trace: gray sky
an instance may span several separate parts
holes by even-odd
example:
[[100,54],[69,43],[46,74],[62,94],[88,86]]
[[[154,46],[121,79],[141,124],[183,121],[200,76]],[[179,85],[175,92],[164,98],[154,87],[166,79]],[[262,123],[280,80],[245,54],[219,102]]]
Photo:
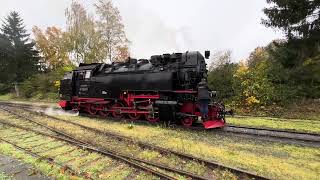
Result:
[[[154,54],[181,52],[189,50],[198,50],[202,52],[209,49],[213,52],[223,50],[232,50],[234,62],[246,58],[255,47],[266,45],[274,39],[283,37],[281,32],[266,28],[259,23],[264,16],[262,10],[267,5],[265,0],[157,0],[114,0],[114,4],[118,7],[122,16],[128,38],[131,42],[130,50],[133,57],[140,58],[147,58]],[[64,11],[70,4],[72,0],[2,0],[0,8],[0,18],[4,18],[10,11],[15,10],[20,13],[29,31],[35,25],[44,28],[51,26],[65,27],[65,22]],[[96,1],[82,0],[86,8],[91,12],[94,10],[92,4]]]

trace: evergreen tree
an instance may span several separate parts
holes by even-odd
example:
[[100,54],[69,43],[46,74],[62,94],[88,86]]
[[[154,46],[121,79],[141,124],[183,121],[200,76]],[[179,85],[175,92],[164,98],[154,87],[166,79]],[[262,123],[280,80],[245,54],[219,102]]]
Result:
[[9,89],[9,85],[8,87],[7,82],[10,82],[10,78],[11,78],[7,73],[8,63],[11,62],[13,53],[11,42],[4,36],[0,34],[0,92],[7,92]]
[[11,58],[3,58],[2,61],[3,64],[2,67],[4,71],[1,73],[5,73],[9,78],[9,83],[14,83],[16,84],[21,82],[29,77],[38,71],[38,65],[40,57],[39,57],[38,53],[35,49],[35,42],[30,42],[29,35],[26,30],[22,20],[17,12],[13,11],[6,17],[1,28],[2,40],[10,46],[11,51],[7,51],[6,56]]
[[279,28],[284,31],[289,39],[297,38],[300,39],[307,39],[311,38],[315,40],[319,40],[320,24],[320,0],[267,0],[267,3],[271,4],[272,6],[264,9],[264,13],[267,15],[268,19],[263,19],[262,23],[269,27]]
[[[264,9],[267,19],[262,20],[262,23],[268,27],[277,28],[286,33],[287,39],[286,41],[272,43],[273,48],[269,48],[270,60],[272,60],[272,66],[280,77],[284,77],[280,82],[288,87],[292,87],[296,91],[296,95],[300,97],[315,98],[319,97],[320,93],[320,61],[319,57],[320,53],[320,0],[266,0],[271,6]],[[279,67],[283,67],[283,70],[279,71]]]

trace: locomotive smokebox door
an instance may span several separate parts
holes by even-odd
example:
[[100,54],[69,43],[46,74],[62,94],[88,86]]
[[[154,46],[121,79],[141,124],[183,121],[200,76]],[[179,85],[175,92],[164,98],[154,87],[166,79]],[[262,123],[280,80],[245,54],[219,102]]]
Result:
[[60,81],[61,85],[60,83],[59,95],[61,100],[71,100],[71,98],[73,95],[73,72],[68,72],[70,73],[66,73],[62,80]]

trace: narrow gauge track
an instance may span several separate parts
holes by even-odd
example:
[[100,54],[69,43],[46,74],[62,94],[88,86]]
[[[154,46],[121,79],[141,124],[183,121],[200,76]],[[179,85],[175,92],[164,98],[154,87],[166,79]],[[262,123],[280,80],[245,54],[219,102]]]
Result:
[[[168,175],[155,170],[141,164],[147,164],[145,165],[151,166],[167,171],[181,175],[189,178],[196,179],[208,179],[205,177],[201,176],[188,172],[182,170],[167,166],[162,164],[149,161],[134,157],[119,153],[109,149],[105,149],[97,146],[97,144],[89,143],[81,141],[73,137],[72,136],[61,131],[59,131],[46,125],[39,122],[37,122],[33,120],[28,117],[23,116],[5,108],[1,107],[0,108],[1,109],[15,116],[26,120],[32,123],[36,124],[40,126],[48,129],[60,135],[59,137],[53,136],[53,137],[62,139],[61,138],[61,134],[63,136],[62,140],[72,143],[85,149],[91,151],[110,156],[119,160],[121,160],[129,164],[144,170],[152,173],[157,176],[161,178],[168,179],[175,179],[175,178]],[[258,179],[266,179],[262,177]],[[34,131],[31,129],[29,129],[29,131]],[[22,128],[21,126],[18,128]],[[255,176],[258,177],[260,176]]]
[[56,120],[62,122],[74,125],[87,130],[95,132],[95,133],[110,137],[110,136],[122,141],[126,141],[130,143],[133,143],[143,148],[147,148],[150,149],[155,150],[161,153],[172,154],[184,159],[196,161],[209,167],[214,169],[215,168],[226,170],[238,175],[240,177],[247,177],[257,179],[268,179],[266,178],[258,175],[254,173],[224,165],[217,162],[211,161],[201,158],[200,158],[187,154],[172,150],[167,149],[147,143],[130,138],[111,132],[106,131],[102,131],[97,129],[86,126],[73,122],[72,122],[55,117],[47,115],[41,112],[37,112],[30,110],[24,108],[24,110],[37,115],[48,118]]
[[243,118],[259,118],[273,120],[291,120],[306,121],[304,120],[311,121],[315,121],[315,119],[304,119],[298,118],[300,119],[296,118],[289,118],[273,117],[263,116],[259,115],[255,116],[249,115],[236,115],[230,116],[232,115],[225,115],[228,117]]
[[292,131],[278,129],[268,128],[264,128],[252,127],[244,126],[232,125],[228,125],[222,129],[227,132],[241,133],[248,134],[254,134],[260,136],[267,136],[272,137],[285,138],[295,140],[307,141],[309,142],[320,143],[320,134],[304,132]]
[[36,134],[48,137],[65,142],[83,150],[86,150],[92,152],[98,153],[124,162],[136,168],[144,171],[149,172],[161,178],[162,179],[168,179],[173,180],[177,179],[161,172],[155,170],[143,165],[129,159],[124,158],[115,154],[110,153],[101,149],[92,146],[88,146],[81,143],[76,140],[70,139],[66,137],[61,136],[43,132],[38,130],[36,130],[19,125],[11,123],[5,122],[5,120],[1,119],[0,120],[0,124],[10,127],[26,131],[28,132],[32,132]]
[[[228,125],[223,128],[218,130],[220,131],[237,135],[256,136],[267,140],[274,141],[281,141],[292,143],[294,144],[316,146],[316,147],[320,146],[320,134],[316,133],[304,132],[289,130],[280,129],[266,128],[253,127],[243,126],[232,125]],[[30,109],[31,107],[46,108],[45,106],[36,106],[24,104],[19,104],[3,102],[0,102],[2,104],[13,107],[25,108]],[[121,118],[116,118],[108,117],[108,119],[119,121],[120,120],[132,121],[131,119]],[[137,120],[136,119],[135,123],[147,124],[151,124],[150,122]],[[102,119],[101,117],[92,115],[83,114],[84,116],[98,118]],[[203,127],[193,127],[190,129],[199,130],[203,130]],[[217,133],[218,131],[216,128],[215,130]],[[54,108],[58,110],[60,108]],[[184,129],[185,127],[180,126]]]
[[[33,157],[38,159],[39,160],[47,162],[47,163],[55,165],[66,172],[67,172],[71,175],[75,175],[79,177],[82,177],[88,179],[93,179],[84,173],[80,173],[78,172],[74,169],[67,165],[54,161],[54,159],[53,158],[49,158],[45,156],[43,156],[39,154],[28,149],[17,145],[14,141],[13,143],[12,140],[7,140],[2,137],[0,138],[0,142],[3,142],[10,145],[19,150],[22,151],[27,154],[32,156]],[[10,137],[10,139],[13,138],[17,138],[17,136],[13,136],[15,137]],[[21,135],[19,133],[19,139]],[[0,123],[1,125],[2,123],[0,121]],[[7,124],[2,124],[4,125],[6,125]],[[1,131],[1,127],[0,129]],[[38,145],[37,146],[38,148]]]

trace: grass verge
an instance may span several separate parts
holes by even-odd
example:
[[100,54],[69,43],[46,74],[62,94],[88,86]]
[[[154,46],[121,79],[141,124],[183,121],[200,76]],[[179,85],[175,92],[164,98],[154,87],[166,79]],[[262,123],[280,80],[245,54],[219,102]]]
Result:
[[17,97],[13,94],[11,93],[7,93],[9,94],[0,94],[0,101],[17,101],[29,103],[29,102],[33,102],[38,103],[38,102],[45,103],[55,103],[59,101],[58,99],[54,98],[41,98],[34,96],[36,97],[29,98]]

